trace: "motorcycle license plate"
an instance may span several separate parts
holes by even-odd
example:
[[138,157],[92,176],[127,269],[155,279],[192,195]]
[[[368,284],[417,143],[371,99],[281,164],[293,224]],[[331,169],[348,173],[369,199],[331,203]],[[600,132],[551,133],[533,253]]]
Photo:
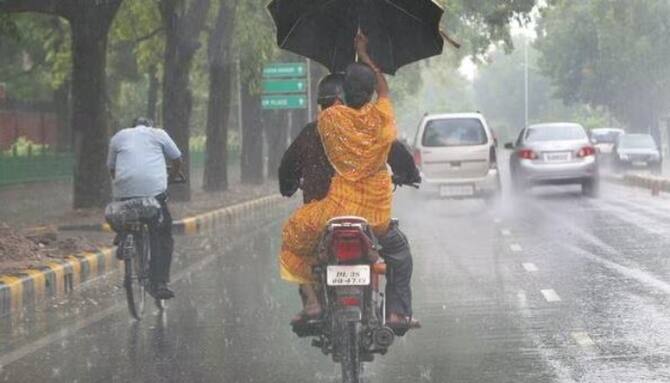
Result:
[[363,265],[343,266],[340,265],[336,266],[327,266],[327,286],[364,286],[370,284],[370,269],[369,265]]

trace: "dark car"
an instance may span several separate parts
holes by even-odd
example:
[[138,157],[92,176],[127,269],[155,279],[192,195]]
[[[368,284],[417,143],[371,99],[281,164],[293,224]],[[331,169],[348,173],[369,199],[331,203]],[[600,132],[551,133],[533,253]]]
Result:
[[639,169],[647,169],[653,172],[660,172],[662,165],[662,157],[658,146],[652,136],[648,134],[624,134],[619,137],[614,148],[614,156],[616,169],[620,171]]

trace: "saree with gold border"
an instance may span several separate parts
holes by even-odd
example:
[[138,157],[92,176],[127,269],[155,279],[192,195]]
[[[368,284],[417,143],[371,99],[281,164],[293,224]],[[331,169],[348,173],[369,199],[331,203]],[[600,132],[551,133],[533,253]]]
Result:
[[382,235],[387,231],[391,216],[392,190],[391,178],[386,166],[389,151],[396,136],[395,118],[391,102],[388,98],[382,98],[370,103],[357,110],[342,105],[334,106],[322,112],[318,121],[318,129],[325,152],[336,173],[332,180],[328,195],[324,199],[309,203],[298,209],[286,222],[283,231],[283,241],[280,256],[280,271],[282,279],[296,283],[314,283],[312,268],[316,261],[316,247],[327,222],[332,218],[338,216],[358,216],[367,219],[376,235]]

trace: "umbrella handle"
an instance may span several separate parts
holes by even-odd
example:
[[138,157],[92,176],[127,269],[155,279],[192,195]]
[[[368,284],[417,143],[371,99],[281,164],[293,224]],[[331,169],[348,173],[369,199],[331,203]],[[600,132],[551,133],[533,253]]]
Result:
[[447,33],[441,30],[440,29],[440,33],[443,38],[454,47],[454,48],[459,49],[461,48],[461,44],[452,39]]

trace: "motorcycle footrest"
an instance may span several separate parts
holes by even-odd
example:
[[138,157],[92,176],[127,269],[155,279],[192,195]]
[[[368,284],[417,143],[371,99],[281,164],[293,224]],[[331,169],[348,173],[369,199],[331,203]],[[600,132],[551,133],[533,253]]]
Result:
[[322,327],[323,321],[319,320],[310,320],[312,321],[294,323],[292,326],[293,332],[299,337],[304,337],[317,336],[321,335],[322,331]]

